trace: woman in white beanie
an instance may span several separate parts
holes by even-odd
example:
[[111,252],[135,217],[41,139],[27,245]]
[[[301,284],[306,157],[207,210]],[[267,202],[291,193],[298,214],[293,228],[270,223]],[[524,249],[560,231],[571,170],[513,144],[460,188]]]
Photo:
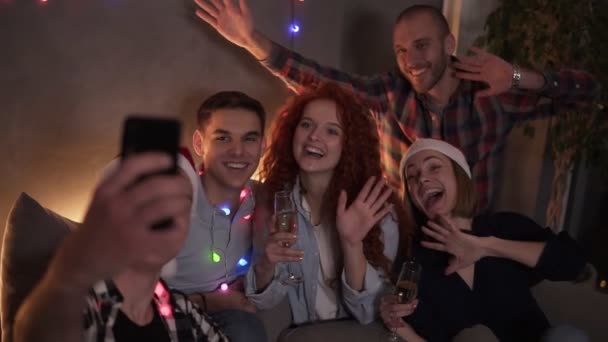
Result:
[[557,236],[549,229],[544,229],[527,217],[514,213],[476,213],[476,196],[469,166],[463,154],[449,143],[432,139],[418,139],[410,148],[402,160],[401,167],[404,200],[413,217],[418,234],[413,247],[414,256],[423,267],[419,286],[418,299],[408,304],[396,304],[396,296],[387,296],[382,300],[381,313],[386,325],[408,341],[449,341],[462,330],[479,324],[487,326],[500,341],[540,341],[550,333],[550,323],[530,292],[530,286],[543,279],[558,280],[574,280],[586,264],[580,248],[564,231]]

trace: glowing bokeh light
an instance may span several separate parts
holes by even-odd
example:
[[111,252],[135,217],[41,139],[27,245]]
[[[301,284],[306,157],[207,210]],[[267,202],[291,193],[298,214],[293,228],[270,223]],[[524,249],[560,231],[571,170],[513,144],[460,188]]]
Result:
[[172,312],[172,310],[170,306],[166,304],[162,304],[164,305],[161,305],[159,310],[161,315],[165,317],[170,317]]
[[217,252],[213,252],[212,255],[212,261],[215,263],[219,263],[221,261],[221,257]]

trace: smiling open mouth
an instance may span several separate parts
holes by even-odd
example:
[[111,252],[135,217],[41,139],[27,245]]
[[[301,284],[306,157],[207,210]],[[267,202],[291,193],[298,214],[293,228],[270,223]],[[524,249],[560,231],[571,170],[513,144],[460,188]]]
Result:
[[409,72],[412,76],[417,77],[418,77],[426,72],[429,69],[426,67],[422,68],[412,69],[409,69]]
[[250,163],[240,162],[227,162],[223,164],[225,165],[224,166],[230,169],[239,170],[246,169],[249,164]]
[[310,146],[306,146],[305,149],[306,155],[318,158],[322,158],[325,154],[321,149],[314,147]]
[[423,206],[428,209],[430,209],[442,199],[444,195],[444,191],[439,189],[432,189],[426,191],[423,196],[422,199]]

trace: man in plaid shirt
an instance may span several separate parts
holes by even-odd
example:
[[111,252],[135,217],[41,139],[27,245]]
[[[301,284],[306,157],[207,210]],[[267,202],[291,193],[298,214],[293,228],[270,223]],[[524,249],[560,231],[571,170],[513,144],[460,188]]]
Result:
[[[187,236],[192,198],[192,186],[184,175],[149,176],[141,180],[144,175],[157,174],[168,168],[171,162],[168,156],[156,152],[128,157],[97,188],[83,223],[79,229],[67,236],[57,251],[44,277],[20,308],[15,321],[14,341],[173,341],[227,341],[226,337],[210,322],[205,314],[184,295],[170,291],[159,278],[161,268],[179,252]],[[152,230],[150,226],[168,217],[173,217],[172,226],[162,230]]]
[[381,141],[381,151],[384,169],[388,180],[395,188],[399,187],[399,162],[410,144],[419,137],[428,137],[445,140],[463,151],[472,169],[481,208],[490,207],[495,189],[498,160],[509,131],[517,121],[541,118],[555,113],[557,109],[568,110],[598,94],[599,86],[589,74],[575,70],[548,71],[541,73],[521,68],[484,51],[472,47],[475,57],[460,56],[456,58],[451,55],[455,52],[455,40],[442,13],[434,7],[420,5],[409,7],[398,16],[393,32],[393,46],[399,71],[364,77],[348,74],[338,70],[322,66],[271,41],[255,29],[246,0],[240,0],[237,5],[227,0],[195,0],[198,6],[197,15],[230,41],[246,49],[275,75],[283,80],[289,87],[298,92],[328,81],[337,82],[355,93],[369,106],[376,121]]

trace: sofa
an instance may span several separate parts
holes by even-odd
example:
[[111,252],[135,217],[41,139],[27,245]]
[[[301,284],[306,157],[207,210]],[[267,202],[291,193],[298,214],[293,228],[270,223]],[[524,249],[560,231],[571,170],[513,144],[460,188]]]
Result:
[[[30,196],[23,192],[16,201],[8,217],[4,235],[1,256],[0,318],[2,330],[2,341],[10,342],[14,316],[20,304],[42,276],[57,246],[67,234],[78,227],[78,223],[69,220],[45,208]],[[590,267],[586,280],[576,284],[564,282],[542,282],[533,289],[534,294],[551,321],[555,324],[570,324],[585,330],[593,341],[608,341],[608,294],[598,292],[595,288],[595,271]],[[258,313],[267,330],[270,341],[379,341],[386,329],[378,322],[363,326],[351,320],[335,321],[295,327],[291,327],[291,317],[287,301],[283,301],[280,305],[270,310],[262,311]],[[462,332],[455,341],[492,341],[496,340],[488,329],[483,327],[475,327]]]
[[[571,282],[556,282],[544,281],[535,286],[532,290],[534,295],[551,322],[555,325],[568,325],[576,327],[584,331],[589,337],[592,342],[603,342],[608,341],[608,293],[600,293],[595,287],[597,274],[592,266],[588,266],[586,272],[585,279],[575,284]],[[258,312],[258,316],[265,325],[270,341],[291,342],[318,341],[381,341],[380,337],[386,331],[382,324],[376,322],[366,326],[361,326],[355,321],[338,321],[291,328],[291,319],[287,301],[283,301],[280,305],[270,310]],[[453,341],[460,342],[493,342],[498,340],[489,329],[483,326],[477,326],[464,330]]]

